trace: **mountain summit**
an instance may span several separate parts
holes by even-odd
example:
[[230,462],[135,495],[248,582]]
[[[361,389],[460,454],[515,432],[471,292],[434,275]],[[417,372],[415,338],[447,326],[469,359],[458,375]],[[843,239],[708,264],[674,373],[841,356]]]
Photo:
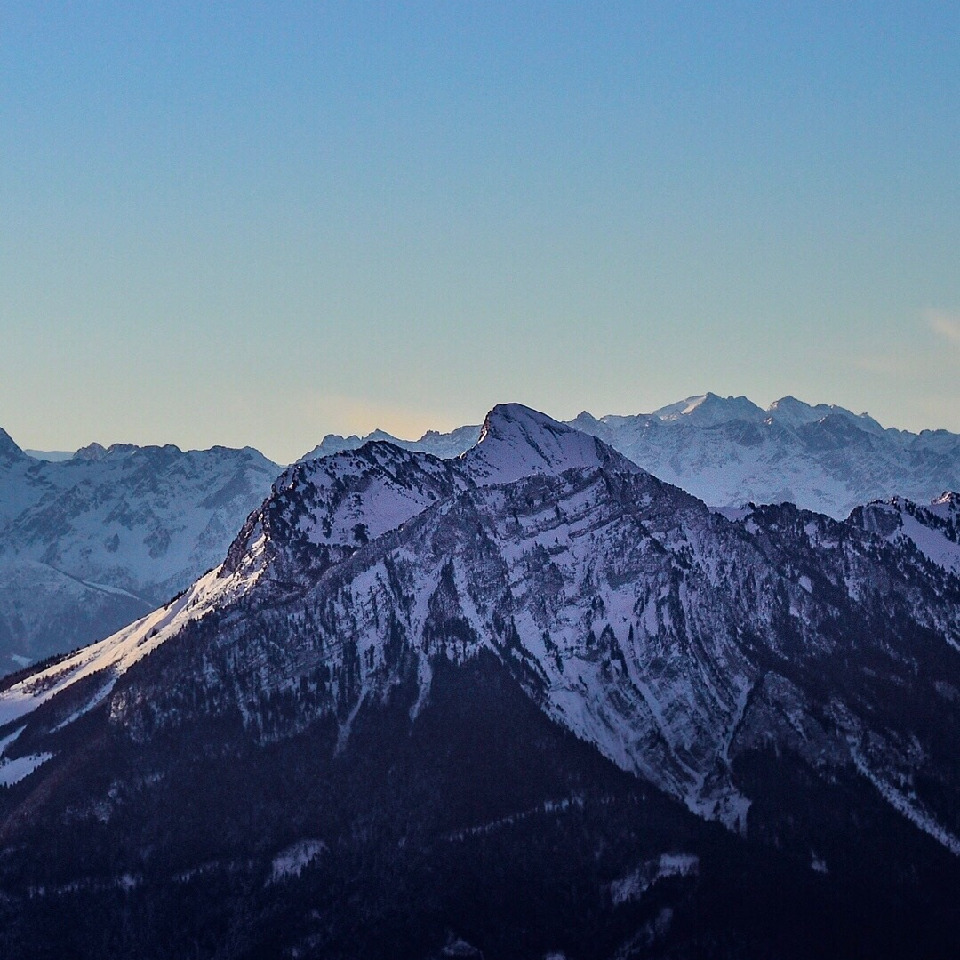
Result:
[[0,461],[11,461],[23,459],[27,456],[6,431],[0,428]]
[[702,395],[694,396],[656,410],[650,417],[666,422],[675,422],[683,419],[702,427],[710,427],[733,421],[763,421],[765,412],[744,396],[723,398],[711,392]]
[[633,465],[602,443],[584,433],[521,404],[498,404],[486,416],[477,443],[460,457],[460,462],[476,482],[491,484],[510,483],[525,476],[554,475],[573,468],[597,468],[615,464],[618,469],[633,471]]

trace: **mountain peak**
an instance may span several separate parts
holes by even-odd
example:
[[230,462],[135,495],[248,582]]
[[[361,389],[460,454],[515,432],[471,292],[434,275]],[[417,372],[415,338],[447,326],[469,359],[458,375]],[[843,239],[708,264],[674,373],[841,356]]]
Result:
[[767,412],[773,419],[791,425],[804,423],[819,419],[829,412],[828,408],[819,410],[811,405],[799,400],[791,395],[787,395],[770,404]]
[[22,450],[4,429],[0,427],[0,459],[11,460],[18,459],[26,456]]
[[712,426],[733,421],[759,421],[763,419],[763,410],[744,396],[729,396],[725,398],[711,392],[700,395],[695,395],[656,410],[652,416],[662,421],[671,421],[686,420],[699,426]]
[[101,443],[93,442],[78,449],[75,453],[73,458],[77,460],[85,460],[94,461],[99,460],[107,455],[107,450]]
[[480,484],[510,483],[522,477],[538,474],[558,474],[570,468],[594,468],[614,463],[635,473],[639,469],[599,440],[519,403],[497,404],[487,415],[476,445],[462,455],[461,460]]
[[836,404],[821,404],[812,405],[799,400],[791,395],[787,395],[772,403],[766,411],[767,416],[774,421],[788,427],[794,428],[824,421],[830,417],[847,420],[859,429],[874,433],[883,433],[883,427],[866,412],[858,414]]
[[[960,493],[953,491],[946,491],[939,496],[932,500],[926,510],[946,522],[955,526],[957,535],[960,536]],[[960,564],[960,554],[958,554],[958,564]]]
[[483,442],[488,434],[512,432],[518,426],[522,429],[543,429],[555,434],[571,432],[571,428],[538,411],[520,403],[499,403],[492,408],[485,417],[478,442]]
[[588,425],[593,427],[601,422],[588,411],[584,410],[579,413],[575,419],[568,423],[578,429],[580,425]]

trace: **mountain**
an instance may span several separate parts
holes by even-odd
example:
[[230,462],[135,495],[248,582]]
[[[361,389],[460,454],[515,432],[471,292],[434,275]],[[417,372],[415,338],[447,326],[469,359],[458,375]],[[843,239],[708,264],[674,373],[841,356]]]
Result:
[[[250,449],[182,453],[175,446],[91,445],[71,455],[24,453],[5,431],[0,431],[0,674],[110,634],[187,586],[196,576],[222,559],[223,551],[247,513],[258,505],[280,468]],[[641,415],[595,417],[585,412],[567,425],[600,439],[649,472],[694,494],[711,506],[736,509],[745,504],[790,502],[840,518],[869,501],[899,497],[922,504],[944,489],[960,489],[960,437],[942,430],[913,433],[885,428],[865,414],[858,415],[834,405],[810,405],[786,396],[765,410],[743,397],[720,397],[709,392]],[[371,440],[454,460],[476,445],[483,426],[463,426],[449,433],[428,432],[416,441],[399,440],[378,429],[365,437],[327,436],[301,463],[361,447]]]
[[892,543],[909,541],[933,564],[960,576],[960,494],[947,491],[928,505],[919,505],[900,497],[893,498],[888,501],[875,501],[853,511],[852,521],[882,536]]
[[558,474],[568,469],[591,469],[614,465],[619,469],[632,470],[622,458],[604,444],[545,415],[518,404],[502,404],[494,408],[485,419],[477,442],[459,457],[460,464],[471,478],[484,485],[504,484],[529,476]]
[[707,393],[641,416],[606,416],[598,420],[585,412],[570,423],[581,430],[599,437],[655,475],[684,488],[714,507],[739,506],[748,502],[765,503],[791,502],[841,519],[861,503],[897,495],[922,502],[930,499],[944,489],[960,489],[960,436],[940,430],[915,433],[883,427],[867,414],[857,415],[835,405],[808,405],[792,397],[781,398],[764,411],[744,397],[723,398]]
[[[841,519],[856,507],[873,500],[899,496],[925,503],[944,489],[960,489],[960,436],[944,430],[925,430],[918,434],[884,427],[866,414],[855,414],[836,405],[810,405],[788,396],[763,409],[744,397],[720,397],[709,392],[661,408],[652,413],[629,416],[608,415],[598,419],[585,412],[567,424],[600,439],[654,475],[683,488],[713,507],[738,507],[748,503],[791,503]],[[364,437],[329,437],[304,459],[358,447],[374,439],[448,458],[459,456],[476,442],[481,427],[462,427],[448,434],[429,433],[418,441],[398,440],[379,430]]]
[[362,437],[355,435],[345,437],[331,434],[326,436],[319,445],[302,457],[301,461],[315,459],[358,448],[372,441],[388,442],[405,450],[429,453],[442,459],[452,459],[464,452],[477,442],[481,426],[461,426],[446,434],[432,430],[426,432],[419,440],[411,441],[397,438],[382,430],[378,429]]
[[842,522],[786,504],[720,512],[643,470],[606,444],[517,404],[492,409],[475,446],[453,461],[379,442],[289,467],[237,534],[223,561],[174,601],[105,641],[5,681],[0,697],[0,901],[0,945],[4,956],[592,957],[953,956],[960,923],[960,584],[948,550],[932,550],[924,532],[955,544],[956,495],[931,505],[871,504]]
[[40,461],[23,452],[5,431],[0,430],[0,674],[108,635],[156,607],[222,560],[225,549],[250,511],[260,503],[280,468],[250,448],[182,452],[176,446],[89,445],[63,461]]

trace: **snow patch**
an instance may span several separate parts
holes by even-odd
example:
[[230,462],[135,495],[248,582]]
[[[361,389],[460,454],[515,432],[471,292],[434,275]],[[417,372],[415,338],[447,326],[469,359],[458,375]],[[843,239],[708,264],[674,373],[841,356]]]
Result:
[[630,874],[610,884],[611,899],[615,906],[625,903],[639,900],[648,889],[659,880],[671,877],[689,877],[699,875],[700,858],[692,853],[662,853],[659,858],[646,861]]
[[171,637],[177,634],[187,622],[198,619],[211,609],[245,591],[259,575],[260,570],[249,571],[246,579],[239,574],[221,579],[219,566],[203,576],[187,591],[175,600],[109,637],[85,648],[22,680],[0,693],[0,727],[27,715],[52,698],[82,679],[102,673],[106,682],[87,703],[74,714],[75,719],[94,707],[110,693],[117,678]]
[[276,855],[271,864],[271,870],[268,884],[275,883],[290,877],[299,877],[302,871],[328,848],[324,841],[313,839],[302,839],[289,846]]
[[960,840],[937,822],[934,817],[890,784],[882,779],[868,767],[866,760],[856,746],[851,744],[851,755],[857,770],[868,779],[888,803],[918,828],[935,839],[956,856],[960,856]]
[[0,760],[0,785],[9,786],[25,778],[45,762],[53,757],[52,753],[42,753],[41,754],[29,755],[12,759],[6,759]]
[[0,757],[1,759],[7,746],[13,743],[26,728],[25,726],[22,726],[17,729],[2,739],[0,739]]

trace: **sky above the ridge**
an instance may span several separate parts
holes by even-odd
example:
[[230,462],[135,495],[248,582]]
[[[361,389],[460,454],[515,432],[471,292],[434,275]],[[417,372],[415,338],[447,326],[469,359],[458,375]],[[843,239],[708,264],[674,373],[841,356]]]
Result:
[[960,428],[960,4],[945,2],[496,2],[34,2],[5,3],[0,22],[0,423],[23,448],[73,449],[90,441],[255,446],[279,461],[296,459],[329,432],[365,432],[379,426],[403,437],[475,422],[497,401],[521,401],[556,416],[642,412],[697,393],[744,394],[764,406],[784,394],[869,412],[887,426]]

